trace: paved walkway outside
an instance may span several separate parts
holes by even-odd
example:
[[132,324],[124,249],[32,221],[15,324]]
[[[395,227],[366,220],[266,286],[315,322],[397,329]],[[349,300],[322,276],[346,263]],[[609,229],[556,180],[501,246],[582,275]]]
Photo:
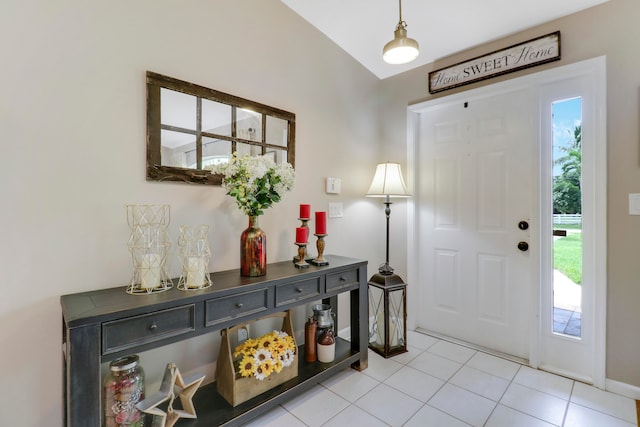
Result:
[[566,276],[557,270],[554,270],[554,314],[553,331],[555,332],[573,336],[581,336],[581,286],[574,283]]

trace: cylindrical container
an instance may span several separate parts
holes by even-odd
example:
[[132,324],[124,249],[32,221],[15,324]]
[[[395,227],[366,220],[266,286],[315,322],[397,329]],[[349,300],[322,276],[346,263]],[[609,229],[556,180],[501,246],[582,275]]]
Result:
[[316,351],[317,323],[313,318],[309,318],[305,325],[305,360],[308,362],[315,362],[317,359]]
[[119,427],[123,426],[134,427],[144,427],[144,414],[135,407],[138,402],[144,399],[144,372],[142,368],[139,364],[139,359],[137,355],[130,355],[115,360],[110,363],[110,373],[104,378],[103,397],[104,423],[105,427]]
[[330,329],[326,329],[322,334],[318,340],[317,351],[318,360],[323,363],[333,362],[335,358],[335,341],[333,333]]

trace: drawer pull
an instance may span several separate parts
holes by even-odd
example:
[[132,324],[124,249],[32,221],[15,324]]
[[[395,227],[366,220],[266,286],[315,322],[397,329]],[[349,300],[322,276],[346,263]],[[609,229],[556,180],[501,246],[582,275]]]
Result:
[[156,323],[155,322],[148,326],[149,331],[154,332],[156,331],[158,327]]
[[339,278],[340,282],[345,282],[348,280],[344,277],[342,276]]
[[243,303],[236,303],[236,307],[239,309],[241,309],[243,307]]
[[303,291],[303,289],[302,289],[298,287],[297,286],[296,290],[298,293],[302,293]]

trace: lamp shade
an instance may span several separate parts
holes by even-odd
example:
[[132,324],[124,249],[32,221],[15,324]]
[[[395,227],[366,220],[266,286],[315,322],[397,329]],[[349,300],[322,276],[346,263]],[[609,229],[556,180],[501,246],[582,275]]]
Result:
[[419,46],[417,41],[407,37],[407,31],[400,24],[394,33],[394,39],[386,44],[383,49],[383,60],[390,64],[404,64],[412,61],[419,56]]
[[366,195],[368,197],[384,197],[388,196],[393,197],[410,197],[403,178],[400,164],[387,162],[377,165],[376,171],[370,187]]

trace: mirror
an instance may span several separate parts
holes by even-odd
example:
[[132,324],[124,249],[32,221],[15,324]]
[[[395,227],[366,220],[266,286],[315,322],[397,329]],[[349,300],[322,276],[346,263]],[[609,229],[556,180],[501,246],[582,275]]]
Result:
[[222,180],[220,175],[212,175],[206,168],[229,160],[234,151],[240,156],[247,154],[252,156],[269,155],[276,163],[288,162],[295,167],[295,114],[194,84],[147,71],[147,181],[178,181],[202,184],[220,185]]

